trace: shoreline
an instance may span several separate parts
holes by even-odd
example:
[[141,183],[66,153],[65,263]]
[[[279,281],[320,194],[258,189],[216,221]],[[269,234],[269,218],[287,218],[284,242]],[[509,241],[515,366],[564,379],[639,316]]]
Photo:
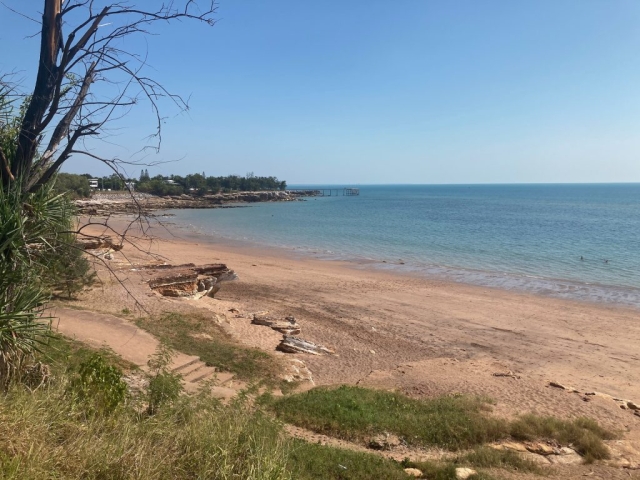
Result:
[[[446,283],[492,289],[500,291],[534,295],[539,297],[581,302],[585,302],[589,304],[628,308],[640,311],[640,289],[632,286],[624,285],[613,285],[550,277],[529,274],[482,270],[433,264],[419,266],[408,263],[401,259],[391,260],[342,255],[317,248],[262,244],[254,240],[240,239],[200,231],[190,224],[180,224],[170,221],[162,223],[168,225],[184,233],[183,240],[210,243],[217,247],[241,248],[250,251],[269,251],[275,256],[290,257],[301,260],[310,259],[325,262],[332,262],[358,270],[368,270]],[[158,217],[178,217],[179,213],[173,214],[168,212],[158,211]]]

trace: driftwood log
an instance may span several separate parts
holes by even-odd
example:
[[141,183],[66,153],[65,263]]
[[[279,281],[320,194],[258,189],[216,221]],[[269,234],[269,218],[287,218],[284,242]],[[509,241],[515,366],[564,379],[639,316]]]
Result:
[[277,348],[280,351],[287,353],[304,353],[316,355],[333,354],[336,352],[326,347],[302,339],[294,336],[283,335],[283,338]]

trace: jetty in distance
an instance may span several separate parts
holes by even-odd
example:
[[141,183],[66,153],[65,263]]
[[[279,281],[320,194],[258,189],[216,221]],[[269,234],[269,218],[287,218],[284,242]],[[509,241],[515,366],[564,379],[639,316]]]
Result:
[[346,188],[320,188],[298,189],[287,189],[288,191],[293,192],[302,192],[309,193],[314,196],[359,196],[360,192],[359,188],[348,187]]

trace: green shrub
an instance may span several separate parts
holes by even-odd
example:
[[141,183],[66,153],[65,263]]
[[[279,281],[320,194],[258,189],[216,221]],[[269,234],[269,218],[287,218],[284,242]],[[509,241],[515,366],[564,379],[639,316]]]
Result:
[[148,405],[147,412],[151,415],[155,414],[161,406],[174,402],[179,396],[182,391],[181,376],[170,371],[168,368],[171,362],[172,352],[165,344],[161,344],[158,350],[148,362],[151,373],[147,390],[147,397]]
[[71,390],[75,398],[84,404],[89,412],[106,413],[111,413],[126,400],[127,392],[127,384],[123,381],[121,369],[108,363],[100,353],[95,353],[88,359],[80,364],[79,375],[71,382]]

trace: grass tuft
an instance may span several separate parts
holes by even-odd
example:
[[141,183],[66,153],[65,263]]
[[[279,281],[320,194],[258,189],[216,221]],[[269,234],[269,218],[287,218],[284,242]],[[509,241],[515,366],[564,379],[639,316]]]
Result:
[[373,454],[348,450],[316,444],[309,443],[301,440],[292,440],[291,451],[289,455],[289,463],[294,478],[301,480],[368,480],[372,479],[405,480],[409,478],[404,472],[402,466],[397,462]]
[[610,458],[610,454],[603,440],[609,440],[617,438],[617,434],[604,429],[591,419],[585,418],[579,418],[572,421],[563,420],[546,416],[525,415],[511,423],[509,433],[516,440],[533,440],[541,438],[550,440],[554,440],[563,445],[572,445],[584,458],[586,463]]

